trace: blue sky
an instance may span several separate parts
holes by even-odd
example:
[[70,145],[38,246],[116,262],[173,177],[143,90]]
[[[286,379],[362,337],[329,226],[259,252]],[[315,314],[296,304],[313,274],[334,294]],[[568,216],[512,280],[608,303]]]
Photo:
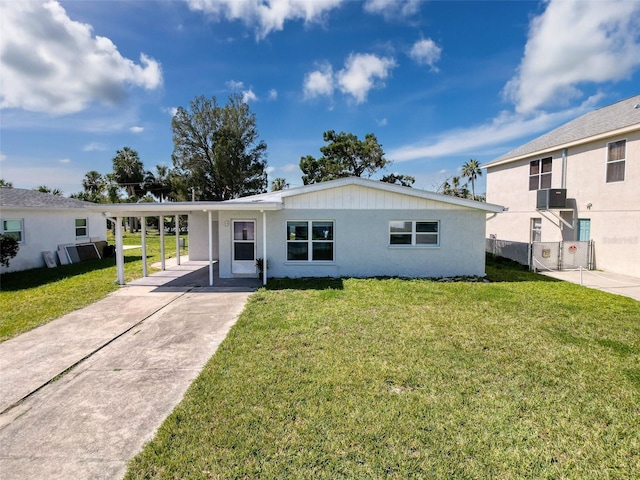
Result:
[[241,93],[256,116],[261,139],[267,143],[270,178],[285,177],[292,186],[301,185],[300,156],[320,156],[323,132],[329,129],[363,135],[374,132],[393,164],[388,171],[416,177],[415,187],[434,190],[471,157],[484,163],[587,111],[640,93],[640,1],[602,1],[568,0],[544,2],[511,1],[489,2],[390,0],[213,0],[20,2],[0,0],[0,177],[20,188],[32,188],[43,184],[69,194],[80,191],[82,179],[87,171],[111,172],[114,153],[126,145],[137,150],[147,170],[172,163],[171,112],[200,95],[215,96],[223,104],[231,93]]

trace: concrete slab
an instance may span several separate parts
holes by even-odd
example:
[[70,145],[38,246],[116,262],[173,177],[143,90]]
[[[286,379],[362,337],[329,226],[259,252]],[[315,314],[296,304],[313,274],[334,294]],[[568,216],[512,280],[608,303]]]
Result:
[[607,272],[583,270],[573,270],[569,271],[556,271],[538,272],[544,275],[554,278],[582,285],[586,287],[601,290],[606,292],[624,296],[640,301],[640,278]]
[[[15,479],[114,479],[123,477],[128,462],[155,434],[160,424],[182,398],[186,390],[222,341],[242,310],[251,291],[228,292],[204,288],[193,288],[174,293],[158,292],[155,286],[127,286],[99,302],[0,345],[0,374],[5,405],[37,385],[39,389],[0,414],[0,477]],[[79,358],[85,358],[53,382],[41,384],[47,376],[68,369]]]

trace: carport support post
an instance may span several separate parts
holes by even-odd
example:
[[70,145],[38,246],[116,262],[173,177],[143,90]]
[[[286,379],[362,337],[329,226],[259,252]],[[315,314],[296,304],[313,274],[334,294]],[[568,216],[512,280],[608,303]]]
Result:
[[116,256],[117,276],[117,280],[119,285],[125,285],[124,270],[124,262],[122,224],[122,217],[116,217],[115,221],[116,247]]
[[159,218],[160,241],[161,245],[161,270],[165,271],[165,250],[164,227],[164,217],[162,214]]
[[267,285],[267,249],[266,245],[267,237],[266,231],[267,227],[266,220],[266,212],[262,210],[263,222],[262,220],[263,225],[262,229],[263,237],[262,241],[263,247],[263,253],[262,257],[263,259],[263,280],[262,278],[263,285]]
[[213,250],[213,234],[212,217],[212,213],[210,209],[208,212],[208,240],[209,262],[209,286],[213,286],[214,277]]
[[179,216],[177,213],[175,216],[175,229],[176,247],[176,251],[177,265],[181,265],[180,256],[180,249],[179,222]]
[[147,277],[148,275],[147,259],[146,240],[146,217],[142,216],[141,219],[141,233],[142,253],[143,277]]

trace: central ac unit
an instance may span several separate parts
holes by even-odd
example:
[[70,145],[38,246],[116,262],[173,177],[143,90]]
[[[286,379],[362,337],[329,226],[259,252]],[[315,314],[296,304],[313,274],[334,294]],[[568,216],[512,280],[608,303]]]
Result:
[[554,209],[562,209],[566,208],[566,189],[542,189],[537,191],[537,197],[536,208],[541,210]]

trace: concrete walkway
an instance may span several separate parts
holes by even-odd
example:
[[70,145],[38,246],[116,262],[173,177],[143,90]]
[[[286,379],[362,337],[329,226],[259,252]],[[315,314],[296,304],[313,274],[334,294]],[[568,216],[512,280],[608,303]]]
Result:
[[538,272],[544,275],[561,280],[583,285],[583,286],[600,290],[610,293],[626,296],[634,299],[640,301],[640,278],[616,274],[608,272],[583,270],[582,272],[572,270],[570,271],[558,271]]
[[197,262],[188,262],[126,285],[103,300],[0,344],[0,479],[118,479],[124,475],[127,463],[154,435],[161,423],[183,397],[186,390],[218,347],[237,318],[254,288],[233,286],[201,287],[199,278],[208,278],[207,269]]

